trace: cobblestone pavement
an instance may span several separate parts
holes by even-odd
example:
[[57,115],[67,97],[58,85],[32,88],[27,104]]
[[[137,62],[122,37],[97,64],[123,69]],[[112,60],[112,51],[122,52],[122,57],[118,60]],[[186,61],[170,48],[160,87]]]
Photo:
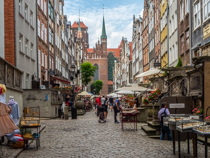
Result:
[[[126,124],[124,132],[121,129],[121,124],[115,124],[113,120],[114,112],[109,112],[108,119],[106,123],[98,123],[98,119],[94,113],[95,112],[87,112],[84,116],[80,116],[75,120],[59,120],[61,119],[43,120],[42,119],[41,123],[47,126],[41,134],[41,147],[37,150],[30,148],[24,151],[20,154],[18,158],[27,158],[36,157],[40,158],[44,157],[49,158],[56,158],[60,157],[65,158],[72,157],[79,158],[77,157],[83,158],[90,157],[125,158],[129,157],[130,158],[175,158],[178,154],[172,156],[172,142],[168,141],[162,141],[148,138],[145,134],[139,127],[144,124],[138,124],[138,131],[130,130],[133,128],[133,124]],[[199,158],[204,157],[204,146],[198,145],[199,148],[198,153]],[[182,155],[187,151],[186,142],[182,142]],[[184,157],[193,157],[191,156],[183,156]],[[192,156],[192,149],[191,154]]]

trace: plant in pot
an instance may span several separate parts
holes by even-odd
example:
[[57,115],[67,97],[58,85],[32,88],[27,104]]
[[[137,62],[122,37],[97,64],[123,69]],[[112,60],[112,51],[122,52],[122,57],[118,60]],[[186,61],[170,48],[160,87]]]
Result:
[[156,91],[152,93],[152,96],[154,99],[157,98],[157,92]]
[[161,94],[161,90],[159,89],[156,90],[157,95],[160,95]]
[[202,115],[203,113],[203,109],[200,109],[194,108],[192,112],[193,112],[194,115]]
[[144,98],[143,100],[143,104],[146,105],[150,102],[146,99],[148,98]]
[[150,102],[154,99],[152,95],[151,94],[148,98],[149,103]]

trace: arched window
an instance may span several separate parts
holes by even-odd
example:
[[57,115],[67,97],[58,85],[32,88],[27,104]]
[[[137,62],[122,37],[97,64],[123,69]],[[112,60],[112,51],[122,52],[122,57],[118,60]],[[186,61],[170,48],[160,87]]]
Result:
[[96,69],[94,76],[93,81],[99,80],[99,68],[97,64],[93,65],[97,67],[97,71]]

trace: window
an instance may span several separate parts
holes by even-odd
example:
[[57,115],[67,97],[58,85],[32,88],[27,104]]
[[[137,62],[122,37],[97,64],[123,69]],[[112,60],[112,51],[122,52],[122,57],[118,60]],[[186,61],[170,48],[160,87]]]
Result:
[[194,29],[195,29],[201,24],[200,11],[200,2],[199,1],[195,3],[194,6]]
[[44,68],[44,53],[42,53],[42,65]]
[[29,56],[28,45],[28,39],[26,37],[25,42],[25,54]]
[[189,0],[185,0],[185,14],[189,13]]
[[47,8],[46,1],[44,1],[44,14],[47,15]]
[[38,18],[38,35],[40,38],[40,20]]
[[30,25],[33,26],[33,13],[34,12],[30,11]]
[[62,14],[62,3],[60,3],[59,6],[59,12],[61,16]]
[[25,18],[28,22],[28,7],[25,3]]
[[19,51],[22,52],[23,52],[23,37],[21,33],[19,36]]
[[189,29],[185,32],[186,36],[186,45],[189,46]]
[[51,56],[49,56],[49,69],[51,69]]
[[34,58],[33,45],[32,43],[31,43],[30,51],[31,57],[31,58],[35,59]]
[[22,14],[22,0],[19,0],[19,13]]
[[44,24],[42,24],[41,33],[41,39],[44,40]]
[[40,0],[37,0],[37,4],[40,5]]
[[39,49],[38,51],[38,68],[39,66],[38,70],[39,68],[38,72],[39,70],[39,75],[38,75],[40,79],[41,75],[41,63],[40,58],[41,60],[40,51]]
[[44,32],[45,30],[45,43],[47,43],[47,29],[45,28]]
[[43,11],[43,0],[41,0],[41,8]]
[[180,21],[184,20],[183,19],[184,12],[184,8],[183,1],[180,1]]
[[203,19],[204,21],[208,19],[210,16],[210,0],[203,0],[203,9],[204,7],[203,15]]
[[164,1],[166,0],[162,0],[162,7],[164,5]]
[[45,55],[45,67],[47,70],[47,55]]

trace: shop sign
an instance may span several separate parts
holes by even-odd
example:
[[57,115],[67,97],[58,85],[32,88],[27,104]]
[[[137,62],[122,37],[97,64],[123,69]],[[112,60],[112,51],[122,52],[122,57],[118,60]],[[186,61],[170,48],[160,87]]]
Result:
[[210,24],[209,24],[203,28],[203,38],[204,40],[210,36]]
[[161,63],[154,63],[154,67],[160,67],[161,65]]
[[169,108],[185,108],[185,103],[170,103],[169,106]]

